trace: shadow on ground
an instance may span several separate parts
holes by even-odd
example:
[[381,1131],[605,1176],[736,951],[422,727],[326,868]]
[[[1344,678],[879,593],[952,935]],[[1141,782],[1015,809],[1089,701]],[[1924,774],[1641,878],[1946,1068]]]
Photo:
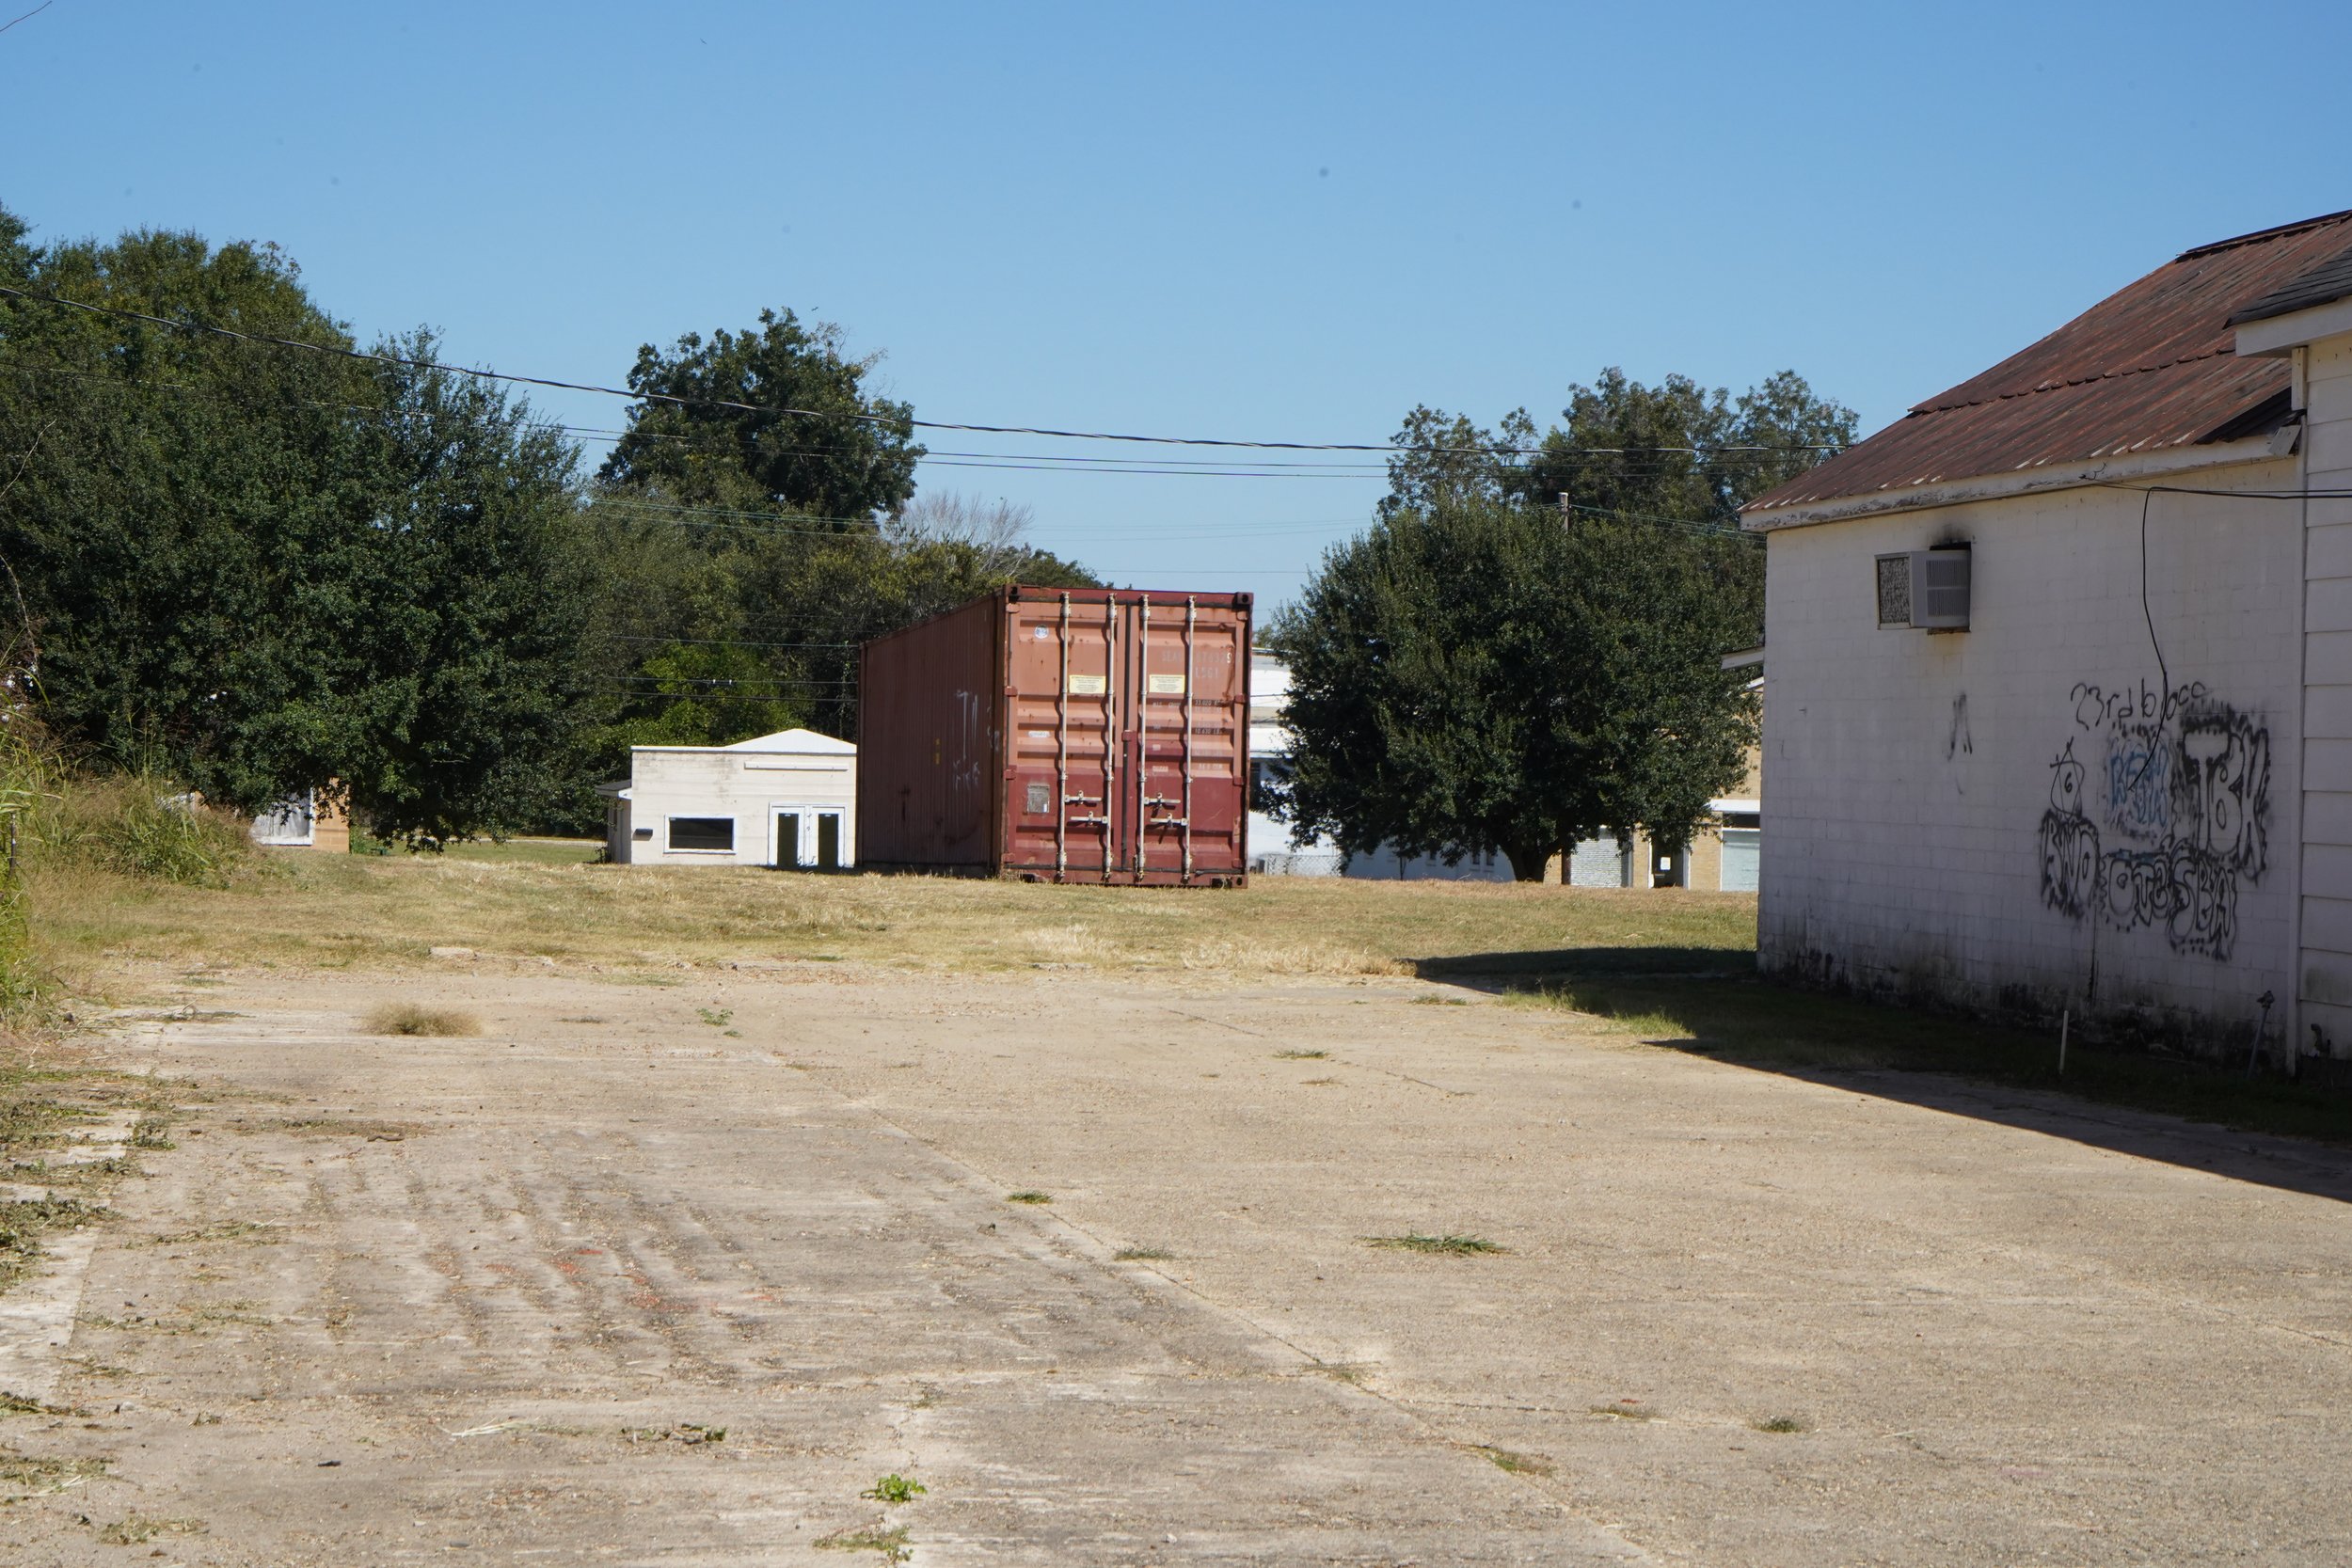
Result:
[[2036,1132],[2274,1187],[2352,1202],[2352,1096],[2197,1062],[2073,1045],[2060,1076],[2055,1034],[1994,1027],[1950,1017],[1801,990],[1757,979],[1752,951],[1678,947],[1623,947],[1470,955],[1417,961],[1421,977],[1609,1019],[1656,1046]]

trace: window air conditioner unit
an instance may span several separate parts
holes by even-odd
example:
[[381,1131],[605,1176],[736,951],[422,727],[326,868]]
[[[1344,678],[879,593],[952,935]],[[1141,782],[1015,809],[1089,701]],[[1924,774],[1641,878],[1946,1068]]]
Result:
[[1972,552],[1967,546],[1877,556],[1878,625],[1883,628],[1966,629],[1970,625]]

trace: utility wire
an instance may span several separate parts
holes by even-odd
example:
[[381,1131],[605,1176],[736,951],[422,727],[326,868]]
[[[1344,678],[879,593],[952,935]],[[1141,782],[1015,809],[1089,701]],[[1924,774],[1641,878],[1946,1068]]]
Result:
[[[754,404],[724,399],[693,398],[450,364],[241,330],[210,324],[183,321],[0,285],[0,296],[129,320],[178,331],[215,335],[235,341],[294,349],[349,359],[570,391],[585,392],[690,409],[703,408],[770,416],[846,420],[886,426],[1145,444],[1279,451],[1398,452],[1484,457],[1542,454],[1543,448],[1443,447],[1391,443],[1326,443],[1137,435],[1044,427],[900,419],[851,410],[824,411]],[[1598,453],[1668,452],[1699,455],[1715,451],[1822,452],[1841,450],[1833,443],[1801,443],[1783,446],[1592,448],[1578,450]]]

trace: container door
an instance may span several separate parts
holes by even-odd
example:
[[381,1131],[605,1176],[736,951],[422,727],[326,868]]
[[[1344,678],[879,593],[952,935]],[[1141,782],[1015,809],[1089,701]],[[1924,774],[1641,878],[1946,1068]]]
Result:
[[801,818],[798,813],[784,812],[775,815],[775,848],[773,863],[777,868],[798,868],[801,864]]
[[1135,644],[1133,819],[1129,869],[1141,881],[1187,881],[1202,876],[1232,876],[1246,867],[1247,767],[1245,623],[1230,608],[1163,599],[1132,607]]
[[1003,869],[1018,873],[1092,881],[1109,879],[1120,863],[1122,760],[1118,744],[1124,670],[1123,608],[1114,603],[1056,597],[1020,599],[1008,604],[1008,713]]
[[837,813],[819,813],[817,817],[816,867],[822,871],[840,870],[841,816]]

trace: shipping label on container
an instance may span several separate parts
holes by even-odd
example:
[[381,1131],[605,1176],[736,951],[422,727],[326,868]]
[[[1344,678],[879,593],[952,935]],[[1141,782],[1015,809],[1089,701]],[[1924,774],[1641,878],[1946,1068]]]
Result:
[[1107,694],[1107,676],[1104,674],[1089,674],[1073,673],[1069,677],[1067,689],[1070,694],[1098,696]]
[[1180,673],[1152,673],[1147,678],[1148,692],[1153,695],[1183,695],[1185,690],[1185,676]]

